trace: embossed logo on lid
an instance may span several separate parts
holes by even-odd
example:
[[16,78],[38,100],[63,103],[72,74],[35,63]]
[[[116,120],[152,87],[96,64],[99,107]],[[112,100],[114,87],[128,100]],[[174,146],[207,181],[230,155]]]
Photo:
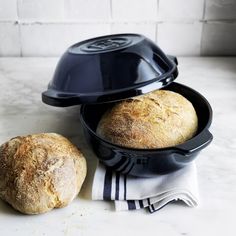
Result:
[[89,52],[94,52],[107,51],[120,48],[126,46],[130,43],[130,40],[128,38],[122,37],[116,37],[112,38],[107,38],[94,41],[89,43],[82,46],[81,45],[81,50]]
[[131,46],[137,43],[143,39],[143,36],[134,34],[123,34],[118,35],[112,35],[104,36],[87,40],[86,40],[74,45],[69,48],[69,52],[75,54],[94,54],[114,51],[126,48],[127,47]]
[[105,51],[119,48],[125,46],[129,44],[129,40],[126,38],[108,38],[106,39],[98,40],[86,45],[82,48],[81,49],[85,51],[94,52]]

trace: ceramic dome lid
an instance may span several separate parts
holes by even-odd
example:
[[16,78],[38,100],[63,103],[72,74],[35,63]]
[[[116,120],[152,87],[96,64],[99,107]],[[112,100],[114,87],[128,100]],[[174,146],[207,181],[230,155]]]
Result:
[[68,48],[61,58],[56,68],[53,78],[49,84],[47,91],[42,93],[42,99],[44,103],[54,106],[60,106],[62,107],[80,104],[99,103],[110,102],[124,99],[144,94],[166,86],[174,80],[178,76],[177,62],[176,58],[165,55],[163,51],[154,43],[144,36],[136,34],[117,34],[115,35],[110,35],[89,39],[78,43]]

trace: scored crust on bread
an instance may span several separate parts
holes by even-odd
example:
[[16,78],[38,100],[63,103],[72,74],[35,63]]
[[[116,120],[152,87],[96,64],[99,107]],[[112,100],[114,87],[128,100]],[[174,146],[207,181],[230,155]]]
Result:
[[43,133],[16,137],[0,146],[0,198],[7,202],[22,213],[33,214],[44,213],[54,208],[58,208],[66,206],[76,197],[80,190],[83,182],[85,178],[87,169],[86,164],[86,160],[82,154],[69,140],[58,134],[52,133]]
[[196,134],[198,126],[198,120],[197,115],[193,106],[186,98],[179,94],[168,90],[157,90],[148,94],[135,97],[117,103],[110,109],[105,112],[100,121],[97,128],[97,134],[106,140],[121,146],[133,148],[161,148],[173,146],[180,144],[191,138]]

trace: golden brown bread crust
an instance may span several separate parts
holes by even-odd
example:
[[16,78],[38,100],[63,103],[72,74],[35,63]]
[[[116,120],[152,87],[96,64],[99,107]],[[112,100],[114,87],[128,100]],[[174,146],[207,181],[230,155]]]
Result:
[[115,144],[122,146],[134,148],[161,148],[173,146],[180,144],[193,137],[197,131],[198,125],[198,119],[195,111],[191,103],[181,95],[172,91],[162,90],[156,90],[154,92],[119,102],[104,114],[99,123],[97,129],[97,134],[103,138]]
[[81,187],[86,175],[86,160],[80,151],[68,140],[62,136],[54,133],[44,133],[40,134],[16,137],[0,146],[0,198],[6,201],[16,209],[23,213],[32,214],[44,213],[54,208],[59,208],[68,205],[77,195]]

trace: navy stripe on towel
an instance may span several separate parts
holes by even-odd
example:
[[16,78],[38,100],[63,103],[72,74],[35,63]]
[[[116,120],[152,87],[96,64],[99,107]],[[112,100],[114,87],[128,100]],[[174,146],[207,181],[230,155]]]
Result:
[[169,202],[168,202],[161,207],[157,209],[154,207],[154,204],[151,204],[149,207],[150,214],[151,213],[152,213],[160,210],[164,207],[170,203],[174,202],[177,200],[173,200]]
[[115,195],[115,200],[119,200],[119,186],[120,174],[118,173],[116,173],[116,180]]
[[108,169],[106,169],[105,177],[104,182],[103,198],[103,200],[111,200],[111,195],[112,179],[112,171]]
[[139,204],[140,208],[144,208],[143,201],[141,200],[139,200]]
[[130,210],[132,210],[136,209],[135,202],[134,200],[129,200],[127,201],[128,205],[128,209]]
[[149,207],[148,208],[150,212],[151,213],[155,211],[155,209],[153,205],[152,203],[151,205],[150,198],[147,198],[148,205]]
[[126,183],[127,179],[125,178],[127,178],[125,174],[124,176],[124,200],[126,200]]

